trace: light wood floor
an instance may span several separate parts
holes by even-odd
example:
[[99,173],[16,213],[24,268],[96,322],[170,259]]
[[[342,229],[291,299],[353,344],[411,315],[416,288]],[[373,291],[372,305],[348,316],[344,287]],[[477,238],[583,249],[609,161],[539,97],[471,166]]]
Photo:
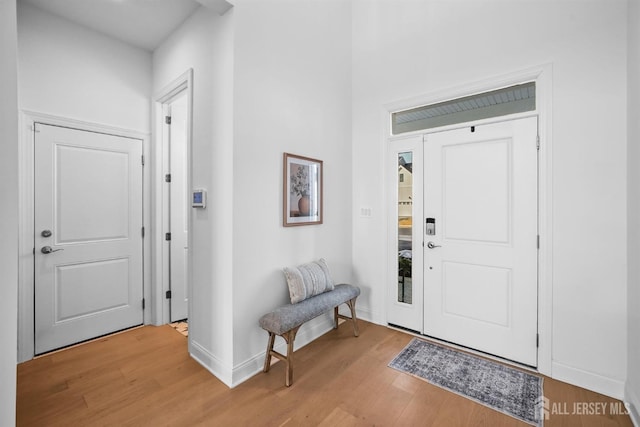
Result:
[[[388,362],[413,338],[405,333],[360,321],[361,337],[354,338],[349,324],[328,333],[295,353],[294,384],[289,388],[284,387],[284,363],[276,363],[268,374],[259,374],[234,389],[229,389],[188,356],[186,338],[169,326],[139,328],[26,362],[18,366],[17,425],[22,426],[88,426],[92,425],[147,426],[262,426],[351,426],[513,426],[526,424],[420,380],[387,367]],[[592,392],[545,378],[544,393],[552,404],[562,404],[571,412],[575,402],[596,402],[610,405],[616,401]],[[552,415],[544,426],[632,426],[629,416],[612,416],[608,415]]]

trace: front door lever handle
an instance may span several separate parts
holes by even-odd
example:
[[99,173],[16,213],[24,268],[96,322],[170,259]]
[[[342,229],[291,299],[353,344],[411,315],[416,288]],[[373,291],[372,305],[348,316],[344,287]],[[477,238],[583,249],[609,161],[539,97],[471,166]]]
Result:
[[41,252],[44,254],[49,254],[55,252],[65,250],[61,248],[58,249],[54,249],[50,246],[45,246],[41,248]]
[[441,247],[441,245],[436,245],[432,242],[430,240],[427,244],[427,246],[429,249],[433,249],[439,247]]

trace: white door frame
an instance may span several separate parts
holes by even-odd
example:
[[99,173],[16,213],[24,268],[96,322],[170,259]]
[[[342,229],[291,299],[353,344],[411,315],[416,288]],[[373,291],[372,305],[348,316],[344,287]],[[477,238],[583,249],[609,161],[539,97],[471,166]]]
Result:
[[[153,322],[157,325],[170,323],[170,300],[165,297],[166,293],[169,289],[170,279],[167,266],[169,261],[169,249],[164,237],[169,230],[164,230],[169,207],[168,191],[164,179],[169,153],[163,134],[164,117],[163,112],[163,105],[169,103],[179,93],[186,91],[187,101],[187,132],[186,153],[188,170],[186,187],[190,192],[192,179],[192,160],[191,155],[193,111],[193,69],[189,69],[166,86],[154,96],[153,120],[154,126],[154,142],[151,149],[152,163],[152,183],[151,190],[153,195],[152,206],[153,211],[151,228],[152,232],[152,279],[155,284],[151,295],[153,304],[157,311]],[[192,273],[191,262],[191,246],[189,245],[187,257],[187,282],[191,282]],[[187,216],[188,232],[188,241],[193,242],[192,235],[191,214]],[[188,286],[188,313],[192,313],[192,286]]]
[[[552,140],[552,63],[543,65],[506,74],[408,99],[398,101],[384,105],[384,153],[387,153],[386,146],[391,140],[400,136],[391,134],[390,114],[397,111],[445,101],[530,81],[536,81],[536,111],[482,120],[472,123],[478,125],[537,115],[538,120],[540,142],[538,170],[538,227],[540,238],[538,273],[538,328],[539,336],[538,359],[538,371],[551,377],[552,359],[552,261],[552,229]],[[462,127],[462,124],[440,127],[436,131],[443,131]],[[404,136],[434,132],[432,129],[402,134]],[[395,268],[395,265],[388,264],[387,269]],[[391,224],[388,217],[384,223]],[[385,313],[388,307],[385,300]],[[383,294],[388,295],[386,287]],[[385,277],[391,277],[388,271]],[[386,259],[392,259],[389,254]],[[387,203],[391,202],[387,196]]]
[[[143,157],[148,158],[150,135],[136,131],[72,119],[41,113],[23,110],[20,114],[20,128],[19,135],[20,139],[19,164],[19,246],[18,333],[18,362],[22,362],[33,358],[35,353],[34,318],[34,231],[34,123],[40,123],[71,128],[88,131],[138,139],[142,140],[143,146]],[[143,242],[143,294],[146,299],[151,294],[150,239],[146,238]],[[143,224],[146,228],[150,222],[150,185],[150,168],[143,167]],[[144,324],[152,323],[153,308],[144,311]]]

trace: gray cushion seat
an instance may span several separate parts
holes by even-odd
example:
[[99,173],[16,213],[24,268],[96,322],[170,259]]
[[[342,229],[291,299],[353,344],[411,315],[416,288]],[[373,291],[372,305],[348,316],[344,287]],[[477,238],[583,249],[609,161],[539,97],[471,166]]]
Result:
[[290,304],[278,308],[260,318],[259,325],[268,332],[272,332],[277,335],[281,335],[326,312],[329,310],[358,297],[361,293],[359,288],[349,284],[338,284],[333,290],[319,294],[295,304]]

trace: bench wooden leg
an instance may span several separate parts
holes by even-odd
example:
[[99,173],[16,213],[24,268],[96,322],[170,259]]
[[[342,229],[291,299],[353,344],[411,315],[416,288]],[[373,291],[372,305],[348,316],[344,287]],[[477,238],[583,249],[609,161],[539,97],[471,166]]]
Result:
[[356,313],[355,306],[356,300],[355,298],[348,301],[347,304],[350,309],[351,314],[351,318],[353,325],[354,330],[354,334],[356,337],[359,336],[359,329],[358,329]]
[[269,332],[269,338],[263,371],[267,373],[270,369],[271,361],[271,357],[275,357],[285,362],[286,366],[285,381],[286,386],[288,387],[292,384],[293,376],[293,358],[295,337],[300,326],[295,328],[280,335],[284,339],[287,344],[287,352],[286,356],[274,350],[273,350],[275,338],[275,333]]
[[271,360],[275,338],[275,334],[271,332],[269,332],[269,337],[265,360],[263,371],[264,373],[269,372],[271,364]]
[[338,325],[339,325],[338,321],[340,317],[339,312],[339,308],[337,305],[334,309],[334,329],[338,329]]
[[293,363],[294,343],[295,337],[299,328],[298,326],[282,335],[287,343],[286,368],[285,386],[289,387],[292,383],[293,377]]
[[335,320],[335,328],[337,328],[338,322],[338,317],[346,320],[351,320],[353,326],[354,332],[354,336],[359,337],[359,329],[358,329],[356,312],[355,308],[356,298],[354,298],[346,302],[346,303],[350,309],[351,313],[351,317],[339,314],[337,306],[334,310]]

